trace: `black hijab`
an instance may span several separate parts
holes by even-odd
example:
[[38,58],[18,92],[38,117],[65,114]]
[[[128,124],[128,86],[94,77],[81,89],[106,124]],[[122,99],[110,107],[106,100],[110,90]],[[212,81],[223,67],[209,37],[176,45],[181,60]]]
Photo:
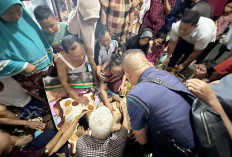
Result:
[[149,42],[145,45],[141,46],[139,43],[139,40],[142,38],[148,38],[152,39],[152,30],[149,28],[144,28],[144,29],[140,31],[137,35],[130,37],[124,45],[122,46],[121,51],[124,52],[127,50],[132,49],[139,49],[143,51],[144,53],[145,54],[146,54],[149,48]]

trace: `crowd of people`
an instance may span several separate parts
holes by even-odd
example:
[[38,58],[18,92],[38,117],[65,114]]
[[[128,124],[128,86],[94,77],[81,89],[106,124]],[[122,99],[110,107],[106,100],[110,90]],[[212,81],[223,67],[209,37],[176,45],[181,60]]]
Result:
[[[50,7],[43,4],[36,6],[32,15],[27,12],[21,0],[0,0],[0,123],[0,156],[19,157],[71,156],[86,157],[128,157],[132,156],[177,157],[203,156],[199,153],[198,144],[190,115],[193,101],[186,98],[183,93],[193,95],[192,99],[198,99],[206,104],[219,115],[228,135],[232,140],[232,98],[232,45],[232,1],[226,0],[72,0],[73,8],[69,15],[67,22],[60,22]],[[90,102],[89,98],[75,89],[69,81],[71,76],[75,74],[81,74],[90,72],[96,92],[100,102],[96,102],[94,109],[84,110],[71,119],[64,122],[61,127],[56,126],[56,119],[52,118],[52,110],[43,80],[46,77],[57,78],[66,94],[61,99],[69,97],[79,105],[88,106]],[[74,138],[73,132],[78,139],[75,144],[68,142],[70,138]],[[229,152],[225,157],[232,155],[232,148]],[[43,117],[38,121],[33,120],[39,117]],[[77,151],[71,151],[74,145]],[[215,152],[215,157],[222,154]]]

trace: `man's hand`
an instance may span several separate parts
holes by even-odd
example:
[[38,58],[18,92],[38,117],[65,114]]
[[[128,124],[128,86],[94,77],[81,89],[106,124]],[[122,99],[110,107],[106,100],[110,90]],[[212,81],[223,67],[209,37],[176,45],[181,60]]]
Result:
[[103,82],[108,81],[108,78],[102,75],[104,74],[101,72],[99,73],[98,74],[99,79]]
[[77,98],[75,98],[76,101],[85,105],[88,105],[89,103],[89,99],[85,96],[80,96]]
[[39,130],[43,130],[45,128],[46,124],[41,122],[33,121],[28,121],[26,125],[27,126],[32,129]]
[[58,55],[57,53],[53,53],[53,57],[55,62],[57,63],[57,62],[61,61],[61,60]]
[[78,126],[77,131],[78,138],[79,137],[86,135],[89,135],[89,129],[85,131],[83,126]]
[[124,96],[126,92],[126,89],[124,85],[122,84],[121,84],[118,91],[120,92],[118,93],[122,96]]
[[38,69],[36,68],[37,67],[32,64],[28,63],[27,67],[24,69],[24,71],[31,75],[32,75],[38,72]]
[[90,112],[87,110],[83,110],[81,114],[75,117],[76,118],[74,119],[79,121],[79,119],[83,117],[87,112]]
[[170,62],[170,58],[168,56],[162,63],[163,65],[168,66],[169,62]]
[[196,79],[191,79],[186,81],[186,84],[189,90],[195,94],[196,96],[207,104],[212,105],[210,106],[214,108],[214,106],[212,106],[217,100],[217,98],[209,84],[208,84],[203,81]]

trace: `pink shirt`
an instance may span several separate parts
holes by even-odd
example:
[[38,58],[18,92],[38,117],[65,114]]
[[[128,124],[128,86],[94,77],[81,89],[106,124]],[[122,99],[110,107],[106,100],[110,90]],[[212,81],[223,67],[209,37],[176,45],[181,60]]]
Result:
[[216,22],[217,22],[217,34],[216,38],[218,41],[221,37],[221,36],[225,30],[228,26],[229,24],[232,20],[232,13],[231,13],[227,15],[221,15]]

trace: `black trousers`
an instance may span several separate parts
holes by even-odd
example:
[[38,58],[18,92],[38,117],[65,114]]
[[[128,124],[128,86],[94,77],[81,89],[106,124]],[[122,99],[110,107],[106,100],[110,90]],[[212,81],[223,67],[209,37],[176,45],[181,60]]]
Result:
[[170,61],[168,65],[169,67],[173,67],[177,64],[180,64],[184,62],[193,51],[194,49],[194,45],[182,39],[180,39],[170,59]]

